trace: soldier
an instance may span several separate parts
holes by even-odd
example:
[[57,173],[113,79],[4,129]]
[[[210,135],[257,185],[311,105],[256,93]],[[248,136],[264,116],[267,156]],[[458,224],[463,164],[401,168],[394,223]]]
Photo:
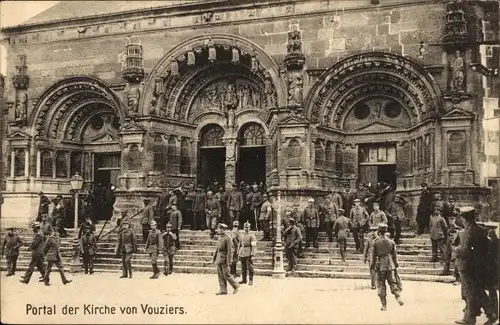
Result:
[[432,214],[429,227],[430,231],[430,235],[432,246],[432,257],[431,262],[438,262],[438,258],[437,253],[439,247],[441,259],[445,260],[445,241],[447,233],[447,226],[446,222],[442,216],[440,211],[437,208]]
[[314,204],[315,200],[311,197],[308,201],[308,205],[302,213],[302,219],[304,224],[306,228],[306,248],[310,247],[310,243],[312,240],[314,248],[318,248],[317,237],[319,225],[320,224],[319,213]]
[[[450,275],[450,263],[455,262],[456,258],[456,254],[452,249],[452,243],[454,243],[458,236],[458,232],[461,228],[455,222],[455,218],[453,215],[450,219],[450,222],[448,226],[448,233],[445,237],[445,261],[443,271],[439,276],[445,276]],[[460,278],[457,265],[454,269],[454,273],[455,279],[454,284],[457,284],[460,280]]]
[[404,304],[400,297],[400,289],[398,286],[395,272],[399,265],[398,264],[396,246],[392,240],[386,237],[387,225],[382,223],[378,225],[378,232],[379,236],[373,241],[373,249],[370,262],[370,267],[377,272],[377,283],[378,293],[382,305],[381,310],[384,311],[387,309],[386,293],[386,280],[390,287],[391,293],[395,295],[396,299],[400,306]]
[[[489,277],[490,281],[488,281],[486,289],[487,289],[492,306],[492,310],[499,311],[499,304],[498,299],[497,292],[499,288],[499,279],[498,275],[499,269],[499,261],[498,256],[499,244],[499,240],[497,235],[495,229],[488,229],[489,249],[489,263],[487,264],[491,266],[491,276]],[[496,317],[489,317],[494,319]]]
[[332,190],[331,202],[335,204],[336,204],[337,208],[344,208],[343,198],[342,197],[340,193],[340,191],[336,190]]
[[270,223],[272,215],[272,205],[268,199],[268,195],[263,193],[262,198],[262,206],[261,204],[260,209],[259,218],[260,228],[263,232],[263,241],[269,241],[271,240],[270,235]]
[[302,236],[302,238],[300,242],[298,250],[298,254],[299,258],[303,258],[304,256],[305,242],[305,237],[306,231],[305,233],[305,228],[300,211],[299,212],[300,204],[296,201],[293,205],[293,209],[291,214],[290,217],[294,219],[296,222],[297,227],[298,227],[301,232]]
[[97,242],[95,237],[92,231],[91,227],[87,226],[84,229],[84,235],[80,239],[80,252],[83,258],[83,263],[85,271],[85,274],[94,274],[93,267],[93,261],[95,257],[97,246]]
[[249,286],[253,285],[253,281],[254,271],[252,258],[255,256],[257,242],[254,234],[250,232],[251,223],[247,222],[244,225],[244,233],[241,237],[241,245],[239,255],[241,261],[242,271],[242,280],[238,283],[242,284],[247,283],[247,270],[249,275]]
[[15,231],[15,229],[11,227],[12,228],[7,228],[8,232],[3,242],[2,247],[2,255],[5,255],[7,263],[7,272],[6,276],[10,276],[15,275],[17,265],[17,261],[19,254],[19,249],[23,243],[20,237]]
[[374,290],[376,289],[376,274],[375,269],[372,268],[370,262],[371,264],[371,258],[373,251],[373,244],[375,240],[377,237],[377,227],[370,227],[370,234],[368,238],[365,243],[363,257],[365,265],[368,262],[370,274],[371,284],[371,289]]
[[34,238],[27,249],[32,251],[32,255],[30,263],[26,272],[20,281],[23,283],[28,284],[30,280],[35,267],[37,268],[43,278],[45,275],[43,264],[43,253],[44,237],[40,230],[40,225],[37,221],[33,225]]
[[449,207],[447,203],[442,199],[442,194],[439,190],[434,193],[434,200],[431,205],[430,216],[435,210],[439,211],[441,216],[445,217],[446,216],[445,220],[448,225],[448,219],[447,221]]
[[133,253],[137,252],[137,241],[136,236],[133,230],[128,227],[130,227],[129,220],[123,219],[120,225],[121,229],[118,235],[118,243],[116,247],[115,253],[118,258],[121,254],[122,262],[122,276],[119,278],[127,278],[127,272],[130,279],[132,277],[132,266],[131,261]]
[[[179,199],[179,196],[178,191],[172,190],[170,190],[169,193],[169,200],[166,213],[167,215],[166,222],[169,222],[170,218],[170,215],[172,211],[172,206],[175,205],[178,207],[179,207],[178,203]],[[164,227],[162,228],[165,229],[165,224],[160,226]]]
[[445,210],[443,213],[443,217],[448,225],[450,224],[450,219],[456,219],[457,216],[459,211],[455,204],[456,202],[454,198],[455,197],[450,196],[448,200],[448,203],[446,203]]
[[255,227],[258,232],[259,229],[259,225],[258,225],[260,214],[261,216],[262,209],[261,211],[261,206],[263,202],[263,195],[259,192],[257,184],[253,184],[252,187],[251,199],[250,204],[250,209],[252,212],[252,216],[255,223]]
[[202,191],[202,187],[201,186],[197,186],[196,193],[194,197],[193,203],[194,223],[193,221],[194,227],[193,225],[194,230],[202,230],[206,229],[205,226],[206,225],[205,218],[206,205],[207,199],[206,194]]
[[176,252],[176,248],[177,236],[173,233],[172,228],[172,224],[167,222],[166,226],[166,230],[163,234],[163,245],[164,266],[164,270],[163,275],[167,276],[172,273],[173,269],[173,262],[174,256]]
[[290,207],[286,207],[285,210],[285,214],[282,219],[282,224],[284,230],[290,226],[290,222],[289,221],[292,217],[292,208]]
[[364,234],[366,227],[368,221],[369,215],[366,209],[360,205],[360,199],[357,198],[353,200],[355,206],[351,208],[349,217],[353,224],[353,234],[355,242],[356,247],[356,251],[361,252],[363,251],[364,239]]
[[150,199],[145,199],[143,200],[145,207],[143,210],[142,219],[141,217],[142,237],[144,243],[145,243],[147,239],[149,234],[149,230],[151,229],[150,225],[151,223],[154,219],[154,211],[153,207],[150,203]]
[[432,195],[428,188],[428,185],[425,183],[421,183],[422,191],[420,195],[420,199],[419,204],[417,208],[417,215],[416,219],[418,226],[417,234],[423,234],[426,230],[429,225],[430,215],[430,211],[432,200]]
[[51,202],[49,198],[41,191],[37,194],[39,194],[40,200],[39,204],[38,215],[36,221],[40,222],[41,220],[42,222],[42,217],[44,214],[48,215],[49,211],[49,206]]
[[229,194],[228,202],[229,218],[229,222],[232,223],[235,221],[242,221],[240,218],[240,214],[244,207],[245,202],[244,200],[243,193],[238,188],[236,183],[234,184],[233,184],[232,188]]
[[333,224],[334,224],[338,214],[338,209],[340,208],[336,203],[331,201],[329,197],[326,197],[323,205],[323,209],[325,218],[326,230],[329,238],[329,242],[333,242]]
[[234,277],[238,277],[237,272],[237,264],[239,257],[238,255],[241,247],[241,244],[242,238],[239,232],[239,221],[234,221],[233,224],[233,228],[230,234],[233,246],[233,255],[232,262],[230,266],[230,274]]
[[160,271],[157,265],[157,260],[160,253],[160,249],[164,247],[162,234],[157,228],[157,223],[153,220],[150,225],[151,227],[145,246],[145,251],[149,254],[153,270],[153,274],[149,279],[156,279],[160,276]]
[[169,199],[170,199],[169,194],[168,188],[164,188],[162,193],[159,196],[157,202],[156,209],[156,213],[159,218],[160,231],[164,229],[164,226],[167,222],[167,210]]
[[208,190],[207,194],[206,209],[206,227],[211,230],[210,231],[210,238],[213,239],[215,235],[216,231],[216,227],[219,220],[221,211],[220,202],[213,197],[213,192]]
[[389,203],[387,211],[387,218],[392,220],[394,224],[395,235],[394,237],[394,233],[391,233],[391,229],[389,229],[390,235],[392,239],[393,237],[395,242],[398,246],[400,244],[401,232],[401,223],[405,218],[405,207],[407,203],[407,200],[398,194],[396,194],[393,202]]
[[213,256],[213,263],[215,263],[217,267],[218,277],[220,287],[220,291],[215,295],[227,295],[227,283],[228,281],[233,288],[233,294],[237,293],[239,285],[237,284],[235,280],[229,273],[229,266],[232,262],[233,253],[232,252],[232,247],[231,238],[228,236],[226,234],[227,225],[223,224],[219,224],[219,238],[217,243],[216,250]]
[[354,204],[354,200],[356,197],[355,193],[352,192],[350,188],[351,187],[346,187],[345,192],[343,199],[344,207],[346,214],[346,216],[350,216],[350,211],[352,207]]
[[43,214],[42,216],[41,231],[44,237],[44,240],[49,236],[53,228],[48,216],[48,214]]
[[297,269],[298,257],[298,252],[302,238],[301,230],[295,225],[295,218],[289,218],[290,225],[286,228],[284,232],[285,246],[285,251],[289,266],[288,271],[294,271]]
[[183,218],[181,213],[178,209],[176,204],[173,204],[171,207],[169,222],[170,223],[172,228],[171,232],[175,234],[176,240],[175,238],[175,243],[176,249],[180,249],[179,234],[179,230],[182,229]]
[[369,220],[369,225],[370,227],[374,227],[381,223],[387,224],[388,220],[386,214],[381,209],[380,211],[380,206],[378,202],[374,202],[373,204],[373,208],[374,210],[371,214]]
[[81,237],[87,227],[90,228],[91,233],[94,233],[95,231],[95,226],[90,218],[91,217],[87,217],[80,225],[79,232],[79,238]]
[[129,223],[130,221],[128,215],[128,210],[124,209],[125,210],[121,210],[121,216],[117,218],[117,226],[119,229],[119,231],[121,231],[123,227],[122,226],[123,223],[125,222]]
[[44,280],[45,285],[48,286],[50,285],[50,275],[53,264],[55,264],[60,274],[62,282],[64,285],[72,282],[72,280],[68,280],[65,275],[64,271],[64,267],[61,261],[60,248],[60,239],[56,231],[52,231],[51,235],[49,236],[44,245],[43,250],[47,264]]
[[53,202],[55,205],[53,212],[53,219],[55,223],[54,225],[60,236],[61,237],[66,237],[67,233],[64,227],[64,223],[66,211],[63,198],[62,195],[57,195],[57,196]]
[[333,230],[336,235],[339,249],[342,261],[345,263],[345,255],[347,247],[347,239],[349,230],[354,228],[353,224],[352,224],[351,220],[344,216],[344,209],[339,209],[339,216],[334,223]]

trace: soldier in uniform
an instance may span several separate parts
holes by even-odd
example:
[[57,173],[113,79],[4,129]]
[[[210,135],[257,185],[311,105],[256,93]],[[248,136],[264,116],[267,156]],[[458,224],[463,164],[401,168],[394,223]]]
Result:
[[302,238],[300,242],[298,250],[298,254],[299,258],[303,258],[304,257],[304,253],[303,252],[305,248],[305,237],[306,231],[305,233],[305,228],[300,211],[299,212],[300,204],[296,201],[293,205],[293,209],[291,214],[290,217],[294,219],[296,222],[297,227],[298,227],[301,232],[302,236]]
[[371,264],[371,258],[373,251],[373,244],[375,240],[377,237],[377,227],[370,227],[370,234],[365,243],[363,257],[365,265],[368,262],[370,274],[371,284],[371,289],[374,290],[376,289],[376,274],[375,269],[372,268],[370,262]]
[[285,245],[285,251],[289,266],[288,271],[294,271],[297,269],[298,257],[298,252],[300,245],[301,240],[302,242],[302,235],[300,230],[295,224],[295,218],[289,218],[289,226],[285,229],[284,233]]
[[30,263],[26,272],[20,281],[23,283],[28,284],[30,280],[35,267],[37,268],[43,278],[45,275],[43,264],[43,253],[44,237],[40,230],[40,225],[37,221],[33,225],[34,238],[32,240],[27,250],[32,250],[32,255]]
[[8,232],[3,242],[2,247],[2,255],[5,255],[7,263],[7,272],[6,276],[11,276],[15,274],[16,269],[17,265],[17,261],[19,254],[19,249],[23,243],[21,239],[17,233],[16,233],[14,228],[8,228]]
[[[450,275],[450,266],[451,262],[455,262],[456,258],[455,254],[452,249],[452,243],[454,243],[458,235],[458,231],[462,228],[455,223],[455,216],[451,216],[449,220],[450,222],[447,228],[448,232],[447,236],[445,236],[445,249],[444,266],[443,271],[439,276],[445,276]],[[453,283],[459,282],[460,276],[459,278],[458,267],[455,266],[454,270],[455,282]]]
[[167,276],[172,273],[173,269],[173,262],[174,256],[176,252],[176,248],[177,236],[173,233],[172,228],[172,224],[167,222],[166,226],[166,230],[163,234],[163,245],[164,266],[164,270],[163,275]]
[[423,234],[426,230],[429,225],[430,214],[431,212],[432,195],[426,183],[421,183],[422,191],[420,197],[419,204],[417,208],[417,215],[416,220],[418,225],[418,229],[417,234]]
[[259,192],[257,183],[252,186],[250,209],[252,212],[252,216],[255,223],[255,225],[257,232],[259,229],[259,225],[258,225],[260,214],[261,216],[262,209],[261,211],[261,206],[263,202],[263,195]]
[[361,199],[357,198],[353,201],[355,206],[351,208],[349,217],[353,224],[353,234],[357,251],[362,253],[364,242],[364,234],[366,226],[368,221],[369,215],[366,209],[360,205],[360,200]]
[[194,216],[193,227],[194,230],[202,230],[206,229],[205,226],[206,222],[205,221],[205,215],[207,198],[205,193],[202,190],[202,186],[197,186],[196,191],[193,202],[193,208],[192,208]]
[[211,230],[210,231],[210,238],[213,239],[215,235],[216,231],[216,227],[218,222],[220,218],[221,211],[220,202],[213,197],[213,192],[208,190],[207,194],[206,209],[206,227]]
[[142,237],[144,243],[145,243],[148,237],[149,231],[151,229],[150,224],[154,219],[154,209],[152,205],[150,203],[150,199],[144,199],[144,203],[145,207],[143,211],[142,218],[141,217]]
[[95,257],[97,246],[97,242],[92,230],[88,225],[84,229],[84,233],[80,239],[80,252],[82,255],[84,268],[85,270],[85,274],[94,274],[93,267],[93,261]]
[[137,241],[136,236],[134,232],[130,227],[129,221],[124,218],[120,225],[121,229],[118,235],[118,242],[115,253],[118,258],[121,254],[122,262],[122,276],[119,278],[127,278],[127,272],[130,279],[132,277],[132,266],[131,261],[133,253],[137,252]]
[[442,199],[442,194],[439,190],[434,193],[434,200],[431,205],[431,211],[430,209],[431,216],[434,211],[437,210],[440,212],[441,216],[445,217],[445,220],[448,225],[448,219],[447,221],[448,215],[448,211],[449,207],[447,203]]
[[378,202],[374,202],[373,205],[373,210],[374,210],[371,214],[369,220],[369,225],[370,227],[374,227],[381,223],[387,224],[388,220],[386,215],[384,211],[380,210],[380,206]]
[[344,216],[344,209],[339,209],[339,216],[334,223],[333,230],[336,235],[340,253],[342,261],[345,263],[345,255],[347,247],[347,239],[349,231],[354,228],[354,226],[351,221],[351,220]]
[[170,198],[169,196],[169,192],[167,188],[164,188],[162,193],[159,196],[157,202],[156,209],[156,213],[159,217],[159,221],[160,229],[162,230],[165,228],[163,228],[167,221],[167,211],[168,203]]
[[446,252],[445,243],[446,237],[448,229],[446,222],[442,216],[440,211],[437,208],[432,214],[429,227],[430,231],[430,235],[432,246],[432,257],[431,262],[438,262],[438,249],[439,247],[440,255],[444,262],[445,258],[445,250]]
[[263,232],[263,241],[269,241],[271,240],[270,235],[270,225],[272,214],[272,204],[269,202],[267,194],[263,194],[262,197],[262,206],[261,204],[260,209],[259,218],[260,228]]
[[36,221],[40,222],[41,220],[42,222],[42,216],[49,213],[49,206],[51,202],[49,198],[41,191],[37,194],[39,194],[40,199],[38,211],[38,215]]
[[231,239],[226,233],[227,225],[221,223],[218,228],[219,230],[219,238],[217,243],[216,250],[213,256],[213,263],[217,265],[218,278],[220,287],[220,291],[215,295],[227,295],[227,283],[228,281],[233,288],[233,294],[237,293],[239,285],[235,280],[229,273],[229,266],[232,262],[232,258],[233,256]]
[[175,234],[176,240],[175,238],[175,243],[176,249],[180,249],[179,235],[179,231],[182,227],[183,222],[183,218],[180,210],[178,210],[177,206],[178,205],[174,204],[171,207],[170,217],[169,218],[169,222],[171,225],[171,232]]
[[153,270],[153,274],[149,279],[156,279],[160,276],[160,271],[157,265],[158,256],[164,246],[163,242],[163,238],[161,232],[157,228],[157,223],[153,220],[150,225],[151,229],[148,235],[145,246],[145,251],[149,254]]
[[395,272],[399,265],[398,264],[396,245],[393,241],[386,236],[387,228],[387,224],[382,223],[378,225],[378,236],[373,243],[373,249],[370,262],[370,267],[376,271],[377,277],[377,283],[378,293],[382,305],[381,310],[385,311],[387,309],[386,292],[386,280],[390,287],[391,293],[395,295],[396,299],[400,306],[404,304],[400,297],[400,289],[397,284]]
[[454,198],[455,197],[450,196],[448,200],[448,203],[446,203],[446,208],[444,212],[443,213],[443,217],[448,225],[450,225],[450,221],[452,218],[456,220],[456,218],[459,212],[459,210],[456,206],[456,202]]
[[308,201],[308,205],[302,213],[302,217],[303,223],[306,228],[306,247],[310,247],[310,243],[312,240],[314,248],[318,248],[317,238],[318,230],[320,223],[319,213],[317,209],[314,205],[315,200],[311,197]]
[[345,210],[346,216],[350,216],[350,211],[354,204],[354,200],[356,197],[355,193],[352,192],[350,188],[350,187],[347,186],[345,189],[345,193],[343,197],[344,208]]
[[51,235],[49,236],[44,245],[43,250],[47,264],[46,271],[44,277],[44,282],[46,286],[50,286],[50,275],[53,264],[55,264],[60,274],[61,278],[63,284],[67,284],[73,281],[72,280],[68,280],[65,275],[64,271],[64,267],[61,260],[60,251],[60,239],[55,231],[52,231]]
[[240,214],[244,207],[245,202],[244,201],[243,193],[238,189],[237,184],[233,184],[231,191],[230,191],[228,200],[227,204],[229,212],[229,222],[230,224],[234,222],[235,221],[242,221],[240,218]]
[[336,203],[331,201],[329,197],[326,197],[323,206],[323,210],[325,218],[326,230],[329,238],[329,242],[333,242],[333,224],[334,224],[338,214],[338,210],[340,207]]
[[254,234],[250,232],[251,223],[247,222],[244,225],[244,232],[241,238],[241,245],[239,253],[239,257],[241,261],[242,271],[242,280],[238,283],[242,284],[247,283],[247,270],[249,275],[249,285],[253,285],[253,281],[254,271],[252,258],[255,256],[257,242]]
[[233,224],[233,228],[230,234],[233,246],[233,255],[232,262],[230,266],[230,274],[234,277],[238,277],[237,272],[237,264],[239,257],[238,255],[240,250],[242,238],[239,232],[239,221],[234,221]]
[[53,228],[51,223],[48,217],[48,214],[43,214],[42,217],[42,221],[40,227],[41,227],[41,231],[44,237],[44,239],[49,236]]
[[401,232],[401,224],[404,219],[405,221],[405,207],[407,203],[406,199],[398,194],[396,194],[393,201],[389,203],[387,210],[387,218],[392,220],[394,225],[395,235],[389,228],[390,235],[392,239],[393,237],[395,242],[398,246],[400,244]]

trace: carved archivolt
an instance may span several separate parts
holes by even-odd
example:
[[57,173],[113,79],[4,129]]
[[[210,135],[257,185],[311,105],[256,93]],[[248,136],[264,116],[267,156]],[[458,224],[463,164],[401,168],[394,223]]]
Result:
[[312,122],[336,128],[342,128],[343,120],[351,108],[362,99],[373,95],[389,97],[401,102],[411,118],[413,123],[432,117],[444,107],[440,90],[433,79],[425,69],[415,62],[405,57],[388,53],[372,52],[351,56],[339,62],[322,74],[310,92],[306,101],[307,116]]

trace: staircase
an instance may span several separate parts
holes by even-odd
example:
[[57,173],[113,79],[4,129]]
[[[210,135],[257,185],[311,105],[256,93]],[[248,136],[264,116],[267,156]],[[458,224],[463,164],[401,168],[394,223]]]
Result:
[[[287,276],[298,277],[349,278],[369,278],[368,265],[363,263],[363,255],[355,253],[355,245],[352,236],[348,238],[347,261],[346,266],[341,262],[340,255],[335,242],[329,243],[326,234],[319,233],[319,248],[309,248],[304,252],[304,257],[299,260],[298,270],[292,273],[287,273]],[[398,273],[403,280],[452,282],[453,276],[438,276],[443,267],[441,263],[431,263],[431,243],[428,236],[416,236],[411,232],[405,231],[398,247],[399,263]],[[174,272],[185,273],[216,273],[216,269],[212,263],[212,255],[215,250],[216,239],[210,239],[208,231],[202,231],[180,230],[180,249],[174,259]],[[117,233],[113,232],[99,240],[96,260],[94,264],[94,271],[119,273],[121,269],[121,259],[114,256],[114,251],[117,240]],[[254,232],[258,240],[256,256],[254,258],[254,266],[256,275],[269,276],[273,274],[273,266],[272,243],[260,241],[262,237],[262,232]],[[132,260],[134,270],[152,272],[148,254],[144,253],[144,245],[138,232],[138,247],[139,253],[135,254]],[[18,270],[25,270],[29,264],[31,253],[25,249],[32,239],[32,231],[28,229],[18,230],[24,244],[18,260]],[[73,254],[73,230],[68,228],[68,237],[61,239],[61,254],[65,268],[69,269]],[[108,224],[102,233],[106,233],[114,227]],[[5,259],[1,259],[1,269],[5,270],[6,266]],[[97,235],[103,226],[98,224],[96,228]],[[3,239],[7,231],[2,229],[0,233]],[[238,265],[238,273],[242,266]]]

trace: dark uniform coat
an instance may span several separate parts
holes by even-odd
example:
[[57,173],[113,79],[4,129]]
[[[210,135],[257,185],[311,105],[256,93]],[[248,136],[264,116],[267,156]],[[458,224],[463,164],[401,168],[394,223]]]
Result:
[[169,221],[172,225],[172,229],[175,230],[181,229],[182,227],[183,220],[181,211],[177,210],[170,212],[170,217]]
[[47,239],[43,248],[43,252],[45,256],[46,261],[60,261],[60,254],[59,250],[60,244],[60,240],[57,236],[52,235],[47,238]]
[[177,237],[174,233],[170,232],[167,232],[163,233],[163,253],[166,254],[171,255],[175,255],[176,251],[175,240],[176,242]]
[[299,248],[300,243],[302,240],[302,235],[300,229],[295,225],[291,225],[285,229],[284,235],[285,241],[285,248]]
[[6,235],[2,245],[2,253],[7,257],[11,257],[18,256],[19,254],[19,249],[22,245],[23,243],[21,239],[18,234],[14,233],[13,232],[10,236],[9,234]]
[[228,208],[233,211],[241,211],[244,207],[245,202],[244,199],[243,194],[240,190],[235,190],[230,193],[230,196],[228,202]]
[[43,256],[44,253],[43,248],[44,242],[44,238],[43,234],[40,233],[36,233],[32,241],[29,246],[29,248],[32,252],[32,257],[39,257]]
[[118,243],[115,252],[118,256],[121,253],[132,253],[137,252],[137,241],[135,233],[130,229],[122,229],[119,233],[118,239]]
[[305,226],[305,227],[310,228],[316,228],[320,226],[320,221],[319,214],[318,210],[314,207],[309,207],[309,206],[304,209],[301,220],[302,219]]
[[231,238],[226,234],[222,234],[219,238],[217,243],[216,250],[213,256],[213,262],[217,265],[224,265],[222,264],[230,265],[232,262],[233,255],[232,250],[232,243]]
[[90,256],[94,256],[96,252],[97,244],[96,237],[91,233],[89,234],[83,234],[80,239],[80,250],[82,254],[87,254]]

